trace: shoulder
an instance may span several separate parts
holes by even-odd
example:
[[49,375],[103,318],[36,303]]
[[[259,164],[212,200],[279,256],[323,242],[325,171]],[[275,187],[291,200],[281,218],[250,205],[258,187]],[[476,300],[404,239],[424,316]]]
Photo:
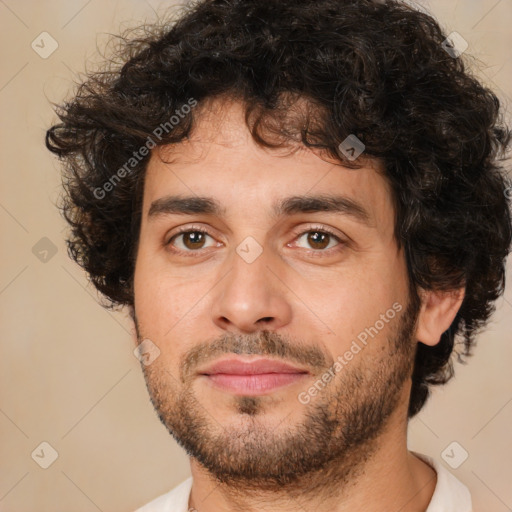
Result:
[[188,504],[192,482],[192,477],[190,477],[184,481],[170,491],[156,498],[150,502],[137,509],[135,512],[188,512]]
[[431,466],[437,472],[437,481],[435,489],[429,505],[425,512],[472,512],[472,499],[468,488],[438,461],[426,455],[416,452],[412,452],[418,457]]

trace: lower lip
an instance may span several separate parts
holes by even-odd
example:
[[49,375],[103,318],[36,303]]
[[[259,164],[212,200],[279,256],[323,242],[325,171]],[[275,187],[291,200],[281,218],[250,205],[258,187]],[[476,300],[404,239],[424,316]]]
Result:
[[307,373],[269,373],[267,374],[239,375],[227,374],[217,374],[205,375],[214,386],[229,392],[247,395],[257,395],[272,391],[280,387],[294,383],[302,379],[308,375]]

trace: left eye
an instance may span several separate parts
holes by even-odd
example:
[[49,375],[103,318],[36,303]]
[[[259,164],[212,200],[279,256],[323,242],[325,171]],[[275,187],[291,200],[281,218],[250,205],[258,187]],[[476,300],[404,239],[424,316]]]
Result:
[[[313,249],[318,250],[323,250],[332,248],[331,242],[335,242],[340,243],[340,239],[333,234],[322,230],[309,230],[299,235],[298,240],[302,239],[306,236],[306,241]],[[334,246],[338,244],[335,243]]]

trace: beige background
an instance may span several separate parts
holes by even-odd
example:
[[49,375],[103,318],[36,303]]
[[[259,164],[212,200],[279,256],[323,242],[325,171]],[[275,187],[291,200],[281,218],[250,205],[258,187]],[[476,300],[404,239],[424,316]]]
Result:
[[[2,237],[0,283],[1,340],[0,371],[0,510],[12,512],[36,511],[111,512],[132,510],[189,476],[188,459],[160,423],[149,402],[138,361],[134,358],[131,326],[123,313],[113,314],[101,308],[83,273],[67,256],[63,239],[64,223],[54,205],[59,193],[59,166],[43,146],[44,131],[54,119],[50,101],[59,102],[71,88],[75,72],[83,71],[86,60],[91,63],[108,34],[144,21],[151,22],[170,2],[124,0],[112,1],[88,0],[72,1],[0,0],[0,67],[1,153],[0,226]],[[480,338],[476,353],[467,366],[456,365],[456,379],[441,390],[436,390],[426,409],[410,425],[410,448],[443,460],[442,453],[454,440],[461,446],[454,449],[452,460],[466,450],[470,457],[454,472],[472,491],[476,511],[501,512],[512,510],[512,340],[512,288],[510,284],[488,329]],[[476,71],[509,106],[512,95],[512,1],[437,0],[420,4],[434,12],[448,31],[457,30],[469,43],[468,51],[482,61]],[[30,455],[44,440],[58,452],[58,459],[47,469],[42,469]],[[43,60],[30,46],[44,30],[58,42],[58,50]]]

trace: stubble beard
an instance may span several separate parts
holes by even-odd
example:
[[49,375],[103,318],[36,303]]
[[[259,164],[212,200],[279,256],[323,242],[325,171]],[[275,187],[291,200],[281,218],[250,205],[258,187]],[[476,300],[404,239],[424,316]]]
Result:
[[[390,331],[385,350],[373,351],[371,357],[365,357],[364,349],[336,375],[332,381],[303,407],[302,421],[287,425],[285,417],[271,429],[262,419],[267,403],[260,396],[232,396],[233,406],[240,421],[226,426],[221,425],[195,396],[191,367],[179,380],[156,361],[148,366],[142,366],[150,398],[161,421],[179,444],[226,489],[239,498],[252,491],[276,493],[286,493],[289,497],[322,494],[327,498],[333,488],[347,488],[364,470],[365,464],[379,447],[379,436],[385,428],[388,420],[399,404],[405,384],[412,374],[416,344],[412,339],[420,306],[412,300]],[[220,351],[273,356],[286,355],[286,349],[279,335],[266,331],[241,338],[227,336],[215,346]],[[143,339],[139,327],[136,323],[139,342]],[[318,354],[319,361],[325,361],[325,356]],[[197,357],[190,357],[186,362],[195,361]]]

